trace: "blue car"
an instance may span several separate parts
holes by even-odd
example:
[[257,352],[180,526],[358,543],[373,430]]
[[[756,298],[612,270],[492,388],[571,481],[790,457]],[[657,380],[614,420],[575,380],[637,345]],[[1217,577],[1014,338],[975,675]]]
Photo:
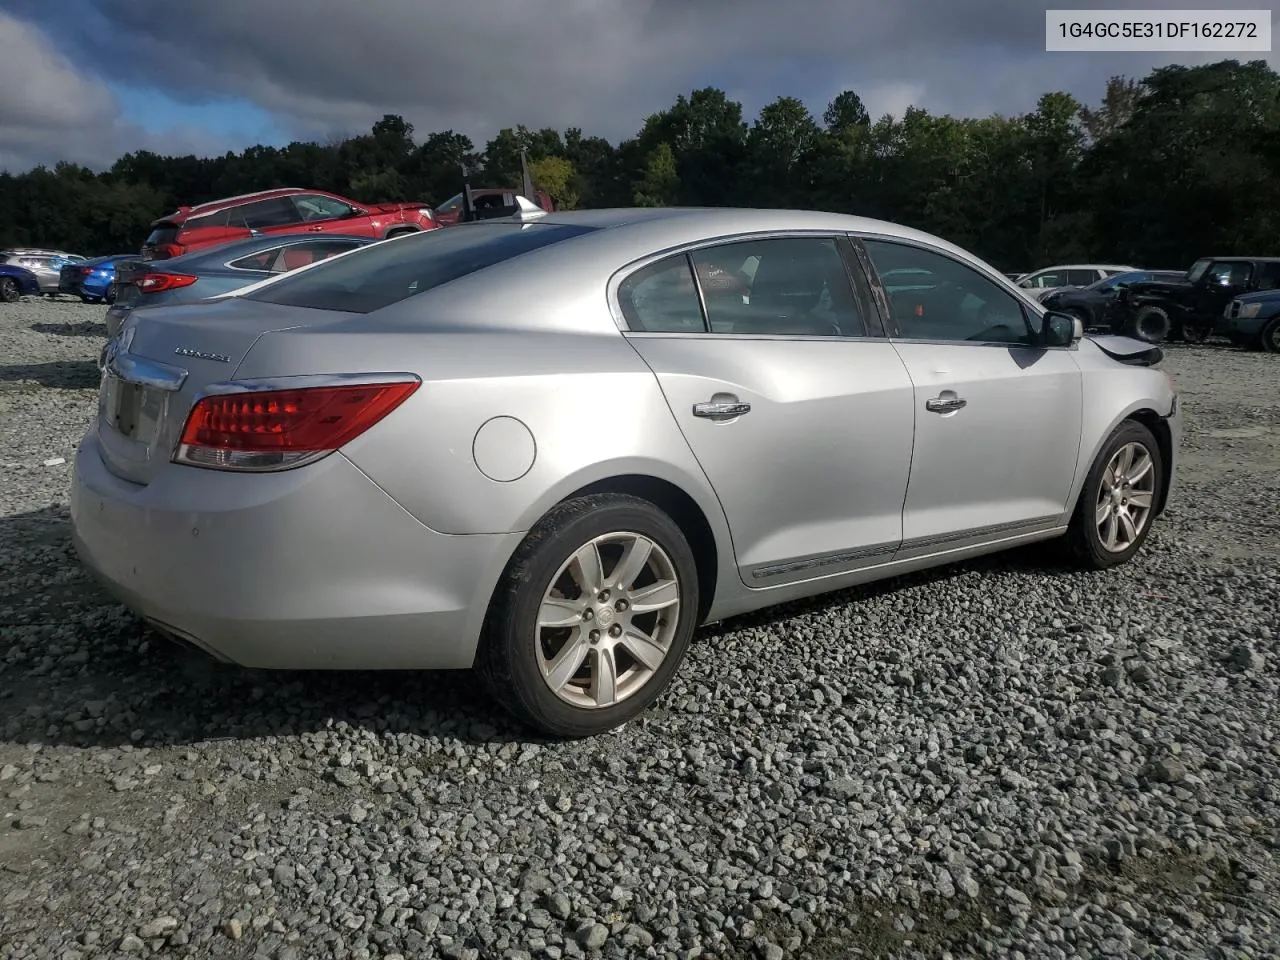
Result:
[[1232,300],[1225,309],[1222,317],[1218,318],[1215,332],[1229,339],[1236,345],[1280,354],[1280,290],[1267,290],[1244,294]]
[[299,234],[257,237],[160,261],[133,260],[121,263],[117,273],[117,294],[105,318],[109,338],[117,336],[125,320],[134,309],[200,300],[224,294],[271,277],[375,242],[374,238],[331,234],[324,235]]
[[113,302],[116,294],[116,276],[118,264],[124,261],[140,259],[137,254],[119,254],[93,258],[80,263],[66,264],[60,270],[58,292],[77,295],[86,303]]
[[41,291],[39,281],[36,275],[28,269],[14,265],[0,263],[0,302],[9,303],[15,302],[23,295],[39,295]]

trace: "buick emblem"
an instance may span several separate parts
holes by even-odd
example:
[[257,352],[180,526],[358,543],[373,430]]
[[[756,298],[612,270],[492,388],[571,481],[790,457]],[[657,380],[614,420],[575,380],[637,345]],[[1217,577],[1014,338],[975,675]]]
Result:
[[201,351],[190,348],[180,346],[175,348],[174,353],[180,356],[225,363],[229,363],[231,358],[226,355],[215,353]]

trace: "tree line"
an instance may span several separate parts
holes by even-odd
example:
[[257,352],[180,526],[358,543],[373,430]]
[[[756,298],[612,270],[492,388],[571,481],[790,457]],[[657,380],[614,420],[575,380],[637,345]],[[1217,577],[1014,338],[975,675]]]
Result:
[[219,157],[165,156],[143,151],[127,154],[102,173],[68,163],[0,176],[0,246],[53,246],[89,255],[137,251],[151,221],[180,206],[284,185],[321,189],[367,202],[410,200],[438,204],[458,192],[464,167],[474,186],[520,186],[520,151],[528,157],[534,182],[564,208],[685,205],[811,208],[887,219],[935,233],[1010,271],[1056,262],[1093,261],[1182,269],[1200,255],[1280,255],[1280,76],[1263,61],[1226,60],[1202,66],[1157,68],[1141,79],[1111,77],[1101,104],[1086,106],[1064,92],[1045,93],[1027,115],[958,118],[911,107],[900,117],[871,118],[855,91],[841,92],[817,118],[795,97],[779,97],[748,123],[739,104],[715,87],[700,88],[646,119],[636,136],[616,144],[580,130],[506,128],[481,148],[455,131],[432,132],[419,142],[403,117],[386,115],[365,135],[328,143],[294,142],[285,147],[255,146]]

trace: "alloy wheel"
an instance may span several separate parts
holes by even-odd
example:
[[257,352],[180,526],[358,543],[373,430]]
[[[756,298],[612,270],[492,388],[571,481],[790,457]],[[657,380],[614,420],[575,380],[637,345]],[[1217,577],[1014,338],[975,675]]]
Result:
[[1152,514],[1156,479],[1153,459],[1149,450],[1140,442],[1129,442],[1120,447],[1113,455],[1102,475],[1096,507],[1096,522],[1100,541],[1104,549],[1114,553],[1122,553],[1136,542],[1150,520]]
[[539,607],[537,622],[538,665],[543,679],[558,698],[579,708],[600,709],[614,706],[640,691],[669,654],[680,618],[681,588],[675,565],[665,550],[653,540],[638,533],[618,532],[597,537],[580,547],[558,570]]

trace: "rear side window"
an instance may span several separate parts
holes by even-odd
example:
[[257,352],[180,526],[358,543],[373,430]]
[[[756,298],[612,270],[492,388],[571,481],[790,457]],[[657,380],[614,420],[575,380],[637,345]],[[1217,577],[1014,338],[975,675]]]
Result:
[[704,333],[706,328],[698,292],[687,255],[678,254],[645,266],[622,281],[618,289],[619,306],[630,329],[637,332],[683,333]]
[[1089,269],[1078,269],[1068,271],[1067,278],[1068,285],[1084,287],[1094,282],[1099,278],[1096,271]]
[[541,247],[594,231],[591,227],[530,223],[469,225],[436,230],[377,244],[333,262],[282,280],[247,295],[245,299],[300,307],[359,313],[369,313]]
[[1258,282],[1258,289],[1263,290],[1270,290],[1280,288],[1280,262],[1269,262],[1261,265]]

